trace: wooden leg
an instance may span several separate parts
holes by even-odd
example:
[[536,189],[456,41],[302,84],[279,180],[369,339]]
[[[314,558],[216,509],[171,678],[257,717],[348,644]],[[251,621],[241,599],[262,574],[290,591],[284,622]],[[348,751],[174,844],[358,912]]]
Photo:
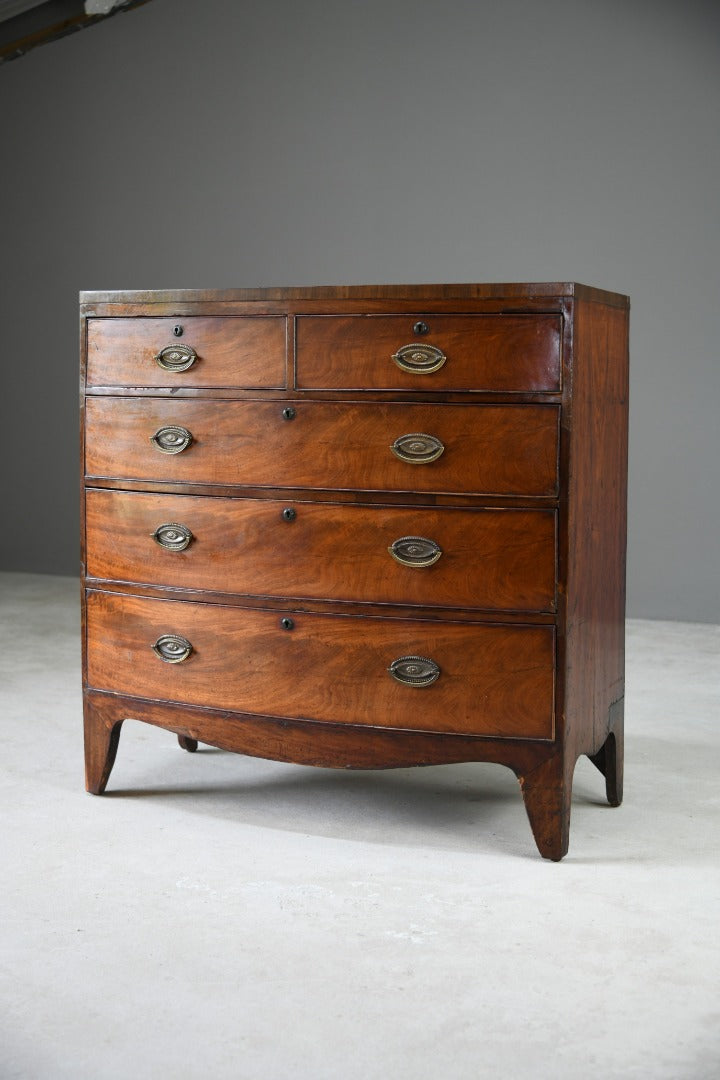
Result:
[[87,791],[99,795],[104,792],[115,761],[123,719],[108,715],[108,711],[97,706],[90,698],[86,698],[84,704],[85,777]]
[[568,851],[572,779],[573,769],[566,768],[561,754],[556,754],[527,774],[518,777],[522,791],[525,807],[539,852],[545,859],[560,861]]
[[615,807],[621,804],[623,796],[623,771],[624,747],[623,728],[621,724],[615,731],[610,733],[606,741],[596,754],[588,756],[605,778],[607,799],[610,805]]
[[188,736],[178,735],[178,742],[180,747],[188,752],[193,753],[197,750],[198,745],[198,741]]

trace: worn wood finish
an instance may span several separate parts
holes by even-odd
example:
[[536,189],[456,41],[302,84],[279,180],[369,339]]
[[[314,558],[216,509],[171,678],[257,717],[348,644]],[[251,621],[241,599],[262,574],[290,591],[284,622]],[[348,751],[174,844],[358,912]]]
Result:
[[[421,312],[399,316],[301,316],[296,319],[296,386],[301,389],[331,389],[448,391],[559,392],[561,379],[560,336],[562,323],[559,315],[425,315]],[[391,359],[400,348],[411,343],[438,348],[448,358],[440,369],[431,373],[407,373]],[[419,335],[414,328],[418,321],[425,323],[427,331]]]
[[[88,478],[109,477],[274,487],[445,492],[551,495],[557,490],[558,414],[557,406],[494,406],[382,404],[293,401],[296,416],[290,421],[282,417],[288,402],[247,401],[217,402],[120,397],[87,399],[85,465]],[[423,433],[436,437],[446,446],[441,458],[428,464],[410,464],[396,458],[390,447],[401,435]],[[158,452],[150,438],[157,430],[174,424],[190,431],[194,442],[186,451],[173,455]]]
[[[551,738],[553,731],[554,630],[549,626],[491,626],[294,613],[279,613],[91,592],[88,598],[88,684],[93,688],[208,707],[340,723],[506,737]],[[387,671],[395,659],[415,655],[431,658],[441,669],[438,681],[422,689],[399,684]],[[191,643],[193,653],[182,663],[164,663],[151,648],[162,634],[179,635]],[[283,617],[290,620],[291,629],[283,629]]]
[[93,794],[102,794],[105,790],[116,756],[124,717],[111,716],[93,707],[92,699],[85,695],[84,702],[84,726],[85,776],[86,790]]
[[443,493],[408,491],[389,491],[377,492],[346,489],[336,490],[292,488],[269,491],[266,487],[247,485],[238,490],[238,485],[189,483],[178,481],[164,481],[99,477],[87,477],[87,488],[144,492],[162,494],[179,494],[234,498],[263,498],[272,497],[287,500],[306,501],[311,499],[313,503],[374,504],[403,507],[422,507],[477,508],[479,504],[484,508],[508,508],[525,509],[529,507],[553,509],[558,505],[557,495],[533,496],[485,494],[481,497],[465,493]]
[[[191,316],[182,318],[148,317],[112,319],[90,319],[87,324],[88,386],[170,387],[174,390],[183,387],[283,388],[285,384],[286,348],[286,319],[282,317],[212,317]],[[198,357],[187,371],[167,372],[154,359],[165,347],[177,345],[190,346]],[[173,333],[176,326],[183,331],[179,337]]]
[[[147,494],[94,489],[87,492],[86,519],[89,576],[99,579],[155,583],[176,588],[291,598],[531,612],[555,610],[555,511],[546,510],[507,510],[401,509],[370,505],[342,505],[268,499],[233,499]],[[401,565],[388,550],[397,539],[421,535],[432,540],[443,550],[436,564],[424,567]],[[165,550],[152,537],[164,522],[185,525],[193,535],[188,547],[182,551]]]
[[[538,284],[350,287],[302,289],[89,293],[81,295],[81,357],[86,353],[88,320],[114,324],[122,353],[122,322],[275,319],[290,328],[285,374],[262,372],[256,388],[233,368],[226,385],[170,381],[154,386],[109,370],[110,382],[87,385],[82,365],[83,469],[89,489],[83,635],[87,789],[100,793],[108,781],[123,720],[134,719],[168,728],[190,752],[201,742],[242,753],[326,767],[385,768],[467,761],[493,761],[511,768],[517,776],[540,854],[556,861],[567,852],[574,763],[586,753],[604,777],[608,801],[616,806],[622,799],[624,571],[627,428],[627,297],[571,283]],[[419,320],[446,333],[446,363],[428,392],[424,376],[378,374],[391,328]],[[441,560],[426,572],[384,563],[388,527],[410,536],[442,531]],[[197,506],[197,542],[184,553],[163,552],[150,540],[156,508]],[[442,674],[422,690],[392,682],[386,653],[430,655],[433,649]],[[405,465],[388,448],[400,434],[429,433],[445,442],[445,454],[430,466]],[[147,633],[181,633],[196,646],[189,660],[172,666],[153,655]],[[177,457],[158,454],[148,441],[156,429],[171,423],[189,427],[196,441]],[[271,527],[271,516],[282,507],[296,510],[296,520]],[[474,325],[507,328],[501,333],[476,332],[470,348],[467,336]],[[540,337],[520,344],[532,325]],[[146,539],[154,554],[142,557]]]
[[568,852],[572,783],[572,777],[575,762],[560,751],[528,771],[517,770],[525,807],[537,846],[542,856],[556,862],[561,860]]
[[545,310],[556,309],[562,300],[574,298],[625,309],[629,307],[628,296],[574,282],[520,283],[460,283],[372,285],[254,288],[217,290],[120,290],[116,291],[90,290],[80,292],[80,303],[83,308],[102,303],[117,305],[130,304],[137,315],[137,304],[151,306],[168,305],[174,308],[187,303],[229,303],[236,306],[249,303],[255,306],[272,303],[301,310],[319,301],[326,301],[341,311],[347,302],[361,303],[365,310],[408,302],[415,307],[419,302],[423,311],[431,304],[438,304],[441,309],[454,301],[477,301],[483,307],[497,305],[522,311],[539,306]]

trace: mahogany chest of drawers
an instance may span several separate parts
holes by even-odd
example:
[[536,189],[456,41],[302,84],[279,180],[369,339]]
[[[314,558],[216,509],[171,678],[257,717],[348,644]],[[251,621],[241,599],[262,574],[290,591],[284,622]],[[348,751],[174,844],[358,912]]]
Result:
[[605,777],[608,800],[620,803],[622,782],[628,341],[628,298],[577,284],[535,284],[81,293],[83,520],[83,654],[86,784],[96,795],[105,790],[125,718],[175,731],[187,751],[201,742],[241,753],[326,767],[383,768],[467,761],[494,761],[515,770],[539,852],[556,861],[567,852],[572,778],[577,757],[587,753]]

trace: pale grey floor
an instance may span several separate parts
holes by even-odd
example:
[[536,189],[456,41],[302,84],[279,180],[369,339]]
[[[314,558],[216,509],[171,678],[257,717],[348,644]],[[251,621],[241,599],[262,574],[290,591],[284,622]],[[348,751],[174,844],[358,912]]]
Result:
[[584,758],[576,770],[570,854],[562,864],[543,862],[535,852],[515,778],[497,765],[469,765],[369,774],[315,770],[243,758],[207,748],[190,756],[166,732],[127,722],[106,798],[83,792],[77,582],[64,578],[0,574],[2,693],[0,940],[0,1077],[91,1080],[130,1078],[247,1078],[251,1080],[475,1080],[479,1078],[705,1080],[720,1075],[720,1001],[718,997],[718,722],[720,718],[720,627],[634,621],[629,626],[625,805],[608,809],[600,776]]

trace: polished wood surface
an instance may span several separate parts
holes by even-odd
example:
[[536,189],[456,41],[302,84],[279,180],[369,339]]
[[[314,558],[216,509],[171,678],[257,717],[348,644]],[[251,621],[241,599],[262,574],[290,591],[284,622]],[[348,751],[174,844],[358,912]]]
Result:
[[[609,803],[622,801],[628,298],[575,283],[88,292],[81,295],[81,405],[85,486],[83,653],[87,788],[100,793],[107,783],[125,718],[155,724],[175,733],[187,750],[201,743],[278,760],[341,768],[388,768],[456,761],[494,761],[516,772],[538,850],[555,861],[567,852],[574,763],[586,753],[603,776]],[[227,353],[227,372],[217,384],[199,380],[209,361],[204,354],[186,375],[170,373],[165,384],[137,381],[137,366],[119,371],[130,327],[183,324],[183,341],[194,319],[221,324],[257,320],[283,326],[282,371],[257,342],[242,366]],[[416,340],[432,344],[440,326],[447,361],[432,377],[388,369],[386,348],[411,343],[394,335],[421,320],[429,329]],[[404,535],[432,536],[444,553],[432,568],[400,567],[386,551],[395,528]],[[420,689],[394,683],[387,669],[395,655],[434,656],[441,673],[436,683]],[[444,455],[428,465],[398,462],[389,447],[400,435],[429,434],[445,443]],[[149,534],[191,506],[194,539],[186,552],[163,552]],[[180,633],[194,644],[189,660],[167,665],[152,652],[149,634]],[[148,440],[159,427],[187,426],[195,442],[177,456],[160,454]],[[115,356],[99,379],[100,351],[90,355],[92,321],[113,324]],[[282,508],[296,511],[294,521],[272,520]]]
[[[597,753],[614,731],[621,746],[625,685],[624,672],[628,419],[628,312],[621,309],[604,310],[596,305],[580,303],[576,318],[576,347],[585,362],[575,364],[567,520],[567,598],[566,621],[568,668],[565,708],[570,719],[568,737],[576,755]],[[583,717],[582,723],[572,722],[574,717]]]
[[[344,505],[268,499],[236,499],[147,494],[94,489],[87,492],[86,521],[89,577],[239,594],[512,611],[553,611],[555,606],[555,511],[543,510],[392,508],[375,505]],[[419,535],[435,541],[443,551],[435,565],[424,567],[402,566],[388,550],[398,538]],[[163,523],[184,524],[193,535],[188,547],[181,551],[164,550],[152,537]]]
[[[86,400],[86,476],[296,488],[383,490],[543,496],[557,491],[558,407],[530,405],[474,406],[467,405],[338,403],[319,401],[226,401],[220,409],[216,401],[112,397]],[[435,436],[446,446],[441,458],[428,464],[412,464],[399,460],[390,449],[397,438],[415,432]],[[158,428],[179,424],[193,435],[190,449],[174,455],[160,453],[150,440]],[[283,420],[283,410],[290,405],[295,409],[295,419]]]
[[493,762],[510,768],[517,774],[528,773],[558,753],[552,741],[497,738],[444,734],[283,718],[225,710],[220,711],[164,701],[156,701],[86,688],[83,695],[88,745],[88,789],[96,793],[104,788],[109,775],[107,770],[108,734],[128,719],[153,724],[195,741],[229,751],[286,762],[341,769],[391,769],[472,761]]
[[[296,319],[296,386],[301,389],[330,389],[458,391],[559,392],[561,376],[560,340],[561,321],[558,315],[407,315],[388,316],[301,316]],[[439,370],[429,373],[407,373],[391,359],[401,347],[411,343],[438,348],[448,358]],[[420,321],[424,333],[417,334],[414,328]]]
[[[284,630],[282,613],[91,592],[88,597],[88,686],[126,694],[214,708],[323,721],[440,732],[550,739],[553,731],[554,630],[546,626],[490,626],[287,612],[293,627]],[[426,656],[440,666],[440,677],[431,686],[419,688],[400,684],[387,671],[394,660],[407,656]],[[194,652],[182,663],[167,663],[156,656],[151,647],[162,634],[178,635],[190,642]]]
[[[286,319],[282,317],[208,317],[189,316],[151,318],[89,319],[87,323],[87,386],[185,387],[210,387],[283,388],[286,376]],[[183,371],[165,371],[154,359],[164,348],[178,345],[191,347],[198,356],[192,366]],[[178,337],[174,332],[175,326],[182,331]]]

